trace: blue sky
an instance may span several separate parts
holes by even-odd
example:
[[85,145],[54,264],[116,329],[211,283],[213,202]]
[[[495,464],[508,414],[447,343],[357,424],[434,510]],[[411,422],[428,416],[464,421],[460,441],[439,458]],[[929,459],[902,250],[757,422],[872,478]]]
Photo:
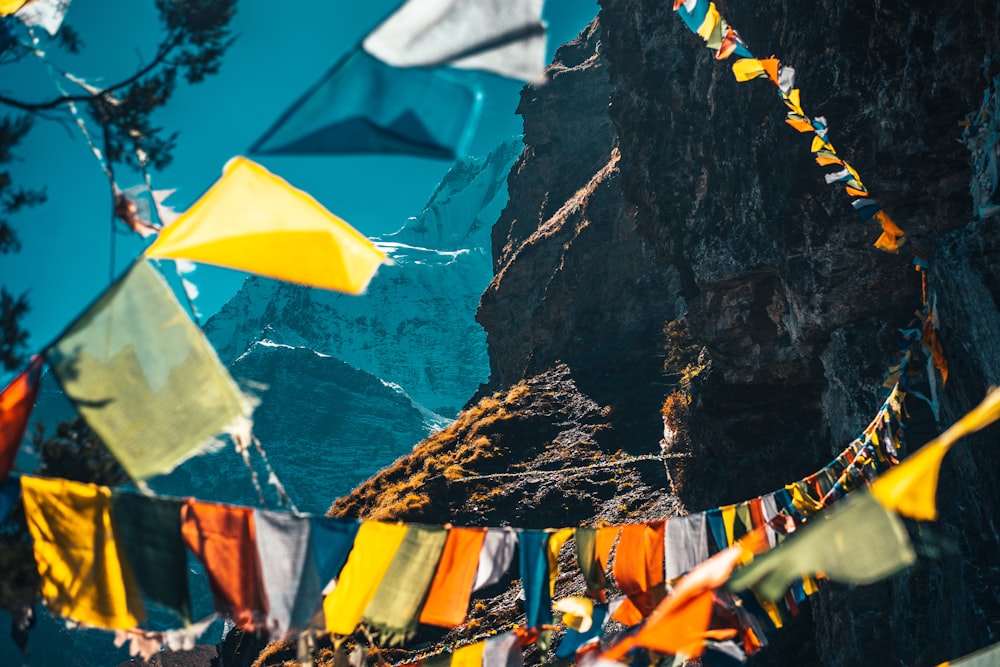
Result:
[[[228,52],[221,73],[195,86],[181,86],[156,121],[180,135],[173,162],[164,172],[153,174],[153,187],[178,189],[168,202],[183,211],[219,177],[224,162],[245,150],[313,82],[397,6],[401,0],[368,0],[362,3],[339,0],[305,0],[292,4],[242,0],[232,27],[238,39]],[[32,351],[42,348],[78,315],[108,285],[111,253],[110,198],[106,179],[76,128],[42,120],[16,151],[20,159],[11,168],[16,185],[47,188],[49,203],[12,218],[23,243],[22,253],[0,259],[0,281],[16,294],[28,289],[32,310],[25,322],[32,335]],[[262,164],[314,196],[332,211],[366,234],[375,235],[397,230],[408,216],[417,214],[449,166],[446,161],[386,156],[260,157]],[[52,55],[58,65],[95,84],[115,82],[152,58],[159,34],[152,0],[74,0],[66,20],[80,32],[86,46],[81,56]],[[522,83],[486,74],[480,77],[486,96],[480,123],[469,152],[481,156],[505,138],[521,132],[521,117],[514,115]],[[546,0],[545,18],[549,24],[549,52],[575,36],[599,10],[593,0]],[[4,67],[0,90],[30,101],[50,98],[56,91],[44,67],[34,62]],[[202,293],[197,305],[204,315],[214,312],[239,288],[245,274],[201,266],[193,276]],[[144,243],[133,235],[114,235],[116,274],[143,250]],[[117,175],[122,189],[140,183],[139,178],[120,168]]]

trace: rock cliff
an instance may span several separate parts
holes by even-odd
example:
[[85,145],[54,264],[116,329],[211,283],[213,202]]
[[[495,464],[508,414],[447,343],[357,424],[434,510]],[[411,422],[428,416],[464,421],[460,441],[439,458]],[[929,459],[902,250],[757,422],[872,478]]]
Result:
[[[880,401],[879,391],[899,345],[898,329],[908,326],[921,303],[920,277],[912,267],[914,250],[930,264],[928,283],[952,375],[940,394],[938,420],[923,402],[910,398],[909,445],[917,447],[976,403],[1000,377],[1000,268],[996,219],[995,65],[991,59],[1000,46],[1000,8],[991,0],[963,0],[950,4],[888,1],[722,3],[719,9],[759,56],[774,53],[796,69],[805,109],[830,121],[832,140],[910,241],[897,255],[873,249],[878,225],[859,222],[841,188],[826,185],[809,152],[809,138],[784,125],[785,110],[768,82],[740,83],[673,14],[671,2],[603,0],[598,20],[556,54],[548,85],[521,93],[526,145],[509,176],[510,201],[493,229],[494,278],[483,295],[477,317],[487,331],[491,376],[478,401],[449,428],[332,507],[335,514],[488,524],[591,525],[598,520],[637,520],[705,509],[764,493],[817,469],[866,425]],[[940,524],[922,529],[938,536],[945,552],[888,581],[862,590],[826,585],[802,616],[753,665],[933,665],[993,642],[1000,628],[996,477],[1000,456],[993,429],[955,449],[942,471]],[[663,408],[668,425],[666,469],[637,465],[556,476],[540,472],[660,451]],[[514,472],[529,475],[468,480],[472,476]]]

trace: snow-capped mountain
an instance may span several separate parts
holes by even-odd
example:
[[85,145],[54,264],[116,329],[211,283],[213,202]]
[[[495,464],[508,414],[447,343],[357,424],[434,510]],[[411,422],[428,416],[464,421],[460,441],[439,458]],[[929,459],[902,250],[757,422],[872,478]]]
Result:
[[486,157],[461,160],[447,173],[420,215],[409,219],[400,230],[376,240],[394,262],[381,268],[363,296],[352,296],[249,276],[241,289],[204,327],[224,363],[232,363],[259,341],[309,349],[330,356],[400,387],[417,403],[451,418],[488,376],[485,334],[473,318],[482,292],[492,277],[489,231],[506,202],[506,175],[522,147],[521,139],[511,139]]

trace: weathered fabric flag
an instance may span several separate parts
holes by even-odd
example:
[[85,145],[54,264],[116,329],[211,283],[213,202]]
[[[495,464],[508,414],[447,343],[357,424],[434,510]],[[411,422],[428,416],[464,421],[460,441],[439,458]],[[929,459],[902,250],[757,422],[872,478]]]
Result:
[[1000,418],[1000,389],[994,387],[980,404],[939,436],[906,459],[902,464],[888,471],[872,485],[871,493],[883,506],[904,516],[918,520],[933,520],[937,519],[936,495],[939,473],[943,458],[955,442],[966,435],[986,427]]
[[232,268],[286,281],[354,294],[361,294],[386,257],[374,244],[348,224],[328,211],[310,195],[295,188],[257,163],[242,157],[235,157],[225,165],[222,177],[197,201],[171,224],[146,251],[147,257],[188,260]]
[[36,356],[31,361],[28,368],[9,383],[0,395],[0,481],[5,480],[13,467],[30,415],[35,403],[39,386],[42,363],[42,357]]
[[474,592],[500,581],[510,568],[518,541],[518,534],[511,529],[491,528],[487,530],[479,557],[479,562],[473,587]]
[[407,532],[406,524],[392,524],[366,520],[361,525],[354,542],[354,546],[340,575],[336,587],[323,601],[327,631],[345,636],[353,633],[364,612],[383,580],[387,571]]
[[733,591],[751,589],[765,600],[778,601],[784,596],[790,585],[803,578],[822,573],[834,581],[855,585],[871,583],[891,575],[915,562],[916,557],[905,527],[899,517],[884,508],[869,492],[856,492],[827,512],[813,517],[810,522],[772,550],[735,572],[727,587]]
[[620,589],[627,597],[613,614],[614,618],[627,625],[634,625],[650,613],[665,596],[665,547],[664,542],[665,522],[661,520],[642,524],[632,524],[623,526],[613,565],[613,573]]
[[372,626],[379,629],[380,639],[389,645],[400,645],[415,634],[422,605],[434,577],[439,560],[447,539],[447,531],[442,527],[411,524],[379,586],[365,610],[363,617]]
[[705,513],[697,513],[686,516],[670,518],[666,523],[665,544],[665,559],[666,581],[673,581],[709,558],[708,542],[709,538],[706,517]]
[[491,71],[500,75],[533,83],[543,82],[546,54],[546,27],[542,19],[543,0],[470,1],[466,0],[408,0],[365,38],[362,48],[385,63],[398,67],[429,67],[445,65],[467,69]]
[[113,492],[111,498],[111,513],[115,529],[144,598],[175,612],[186,625],[192,620],[187,573],[187,554],[181,531],[181,509],[183,502],[179,500]]
[[250,154],[327,154],[390,153],[451,160],[463,154],[475,130],[481,106],[481,94],[438,69],[392,67],[358,48],[340,60],[277,121],[250,149]]
[[109,629],[125,629],[135,627],[144,619],[145,613],[138,587],[127,563],[120,555],[110,513],[110,490],[106,487],[58,479],[45,479],[25,475],[21,479],[23,501],[26,519],[42,584],[41,593],[51,613],[93,626]]
[[264,630],[268,608],[255,541],[253,509],[205,502],[189,499],[182,508],[182,535],[187,545],[203,565],[208,578],[217,611],[234,620],[237,626],[248,631]]
[[138,262],[72,325],[66,333],[46,352],[46,357],[65,393],[130,476],[137,481],[168,472],[181,462],[205,450],[221,431],[246,428],[251,409],[202,332],[190,320],[160,275],[144,261]]
[[547,531],[523,529],[518,531],[521,579],[525,600],[526,623],[529,628],[539,628],[543,625],[552,623],[549,558],[549,541],[551,533]]
[[464,622],[467,612],[480,555],[487,531],[481,528],[461,528],[453,527],[448,530],[448,535],[426,600],[421,611],[419,622],[449,628],[456,627]]

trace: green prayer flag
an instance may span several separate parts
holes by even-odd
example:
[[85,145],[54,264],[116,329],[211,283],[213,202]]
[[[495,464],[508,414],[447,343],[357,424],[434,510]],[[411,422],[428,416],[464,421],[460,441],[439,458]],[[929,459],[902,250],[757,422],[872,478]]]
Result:
[[897,515],[885,509],[868,491],[855,493],[831,510],[814,516],[809,523],[772,550],[756,558],[747,566],[736,571],[727,585],[733,592],[752,588],[762,598],[772,601],[781,600],[791,583],[822,572],[831,580],[852,585],[868,584],[887,577],[915,562],[916,556],[904,525]]
[[181,501],[177,500],[111,492],[111,513],[118,538],[119,548],[124,550],[142,594],[148,600],[173,611],[188,625],[192,619],[187,574],[187,551],[181,535]]
[[409,526],[405,536],[374,596],[365,610],[364,617],[368,622],[380,630],[382,640],[388,645],[400,645],[415,633],[418,625],[420,612],[432,581],[447,538],[447,531],[439,526],[414,525]]
[[186,314],[161,276],[142,260],[110,287],[46,353],[46,358],[68,397],[133,479],[140,480],[168,472],[188,458],[204,450],[220,432],[247,423],[251,409],[205,337]]
[[606,579],[600,561],[596,558],[597,529],[577,528],[575,534],[575,540],[578,563],[586,583],[587,589],[592,592],[604,590],[607,585]]

